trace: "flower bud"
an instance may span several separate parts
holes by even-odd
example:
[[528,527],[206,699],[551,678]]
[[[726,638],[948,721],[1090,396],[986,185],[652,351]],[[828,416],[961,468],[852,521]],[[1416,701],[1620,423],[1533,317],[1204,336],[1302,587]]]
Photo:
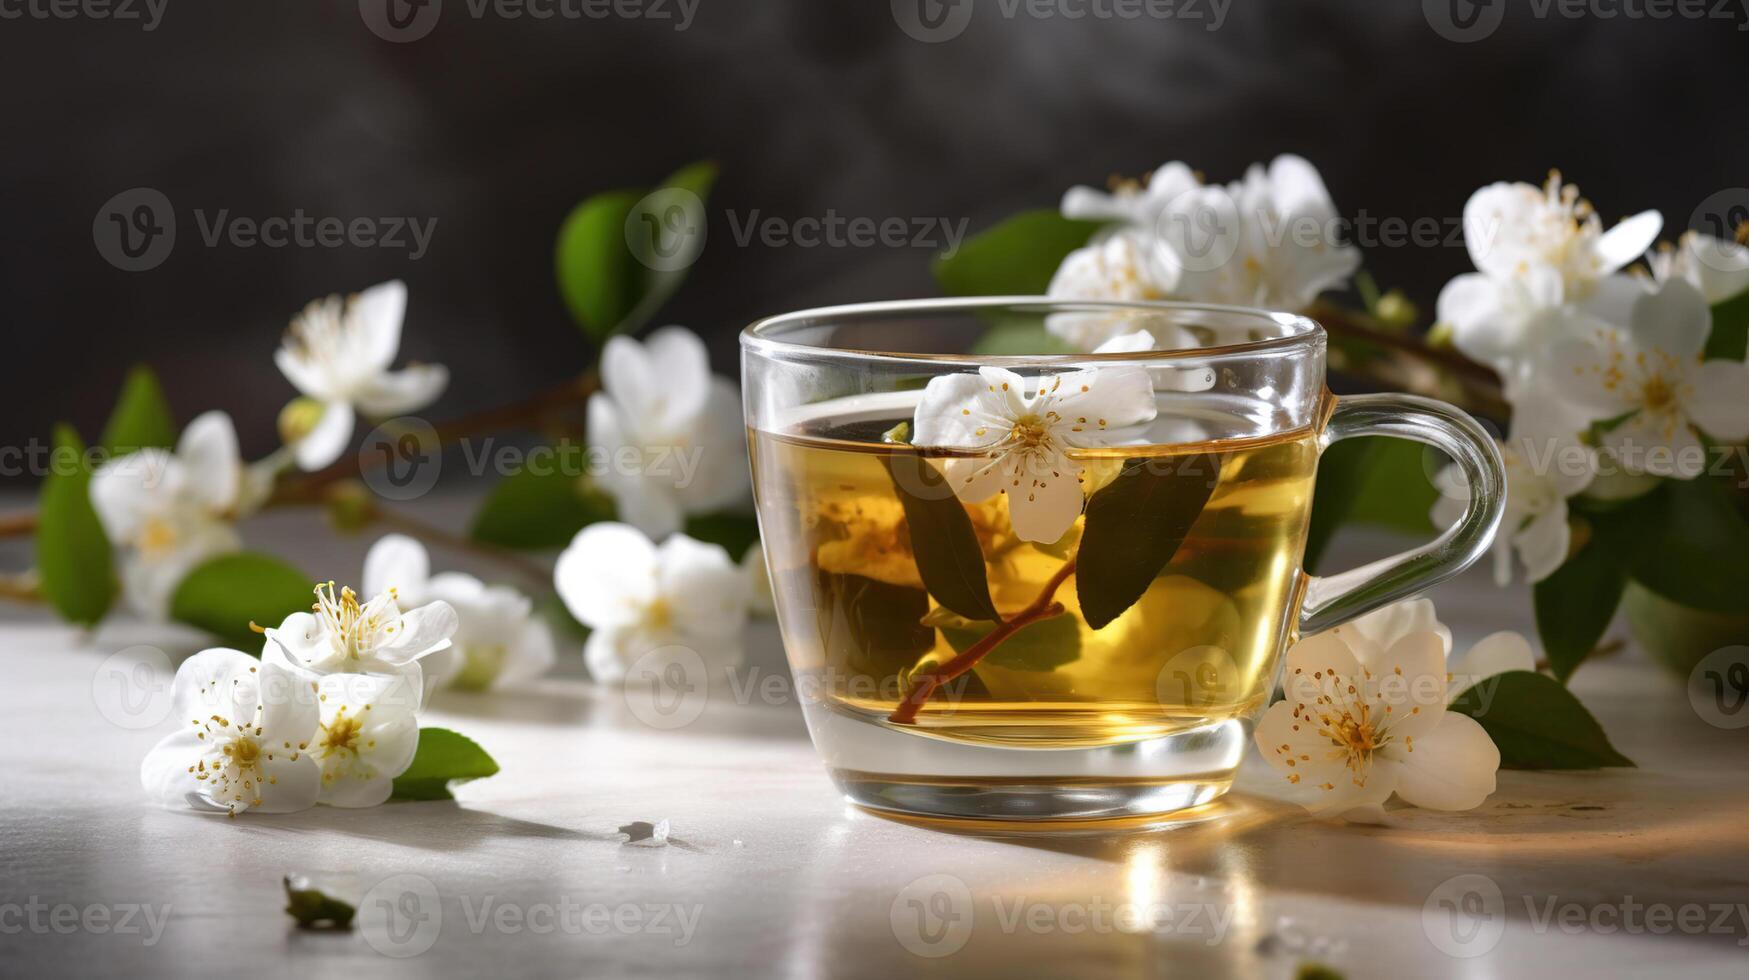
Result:
[[310,434],[320,422],[326,407],[320,402],[307,397],[299,397],[291,401],[283,408],[278,417],[278,427],[281,440],[287,445],[295,444]]
[[1418,317],[1418,308],[1400,289],[1393,289],[1382,296],[1378,301],[1373,312],[1380,326],[1391,332],[1401,332],[1413,325]]
[[371,491],[361,481],[353,479],[337,482],[324,491],[323,496],[326,512],[335,528],[344,533],[353,533],[362,530],[375,516],[375,498]]

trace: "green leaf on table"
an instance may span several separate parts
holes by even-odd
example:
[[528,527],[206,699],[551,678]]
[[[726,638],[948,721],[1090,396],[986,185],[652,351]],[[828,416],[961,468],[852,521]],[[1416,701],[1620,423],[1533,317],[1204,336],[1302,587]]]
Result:
[[500,768],[493,758],[474,741],[454,731],[442,728],[421,728],[415,756],[408,768],[393,781],[392,798],[407,800],[449,800],[454,798],[450,790],[451,784],[493,776]]
[[[515,549],[552,549],[565,547],[579,531],[590,524],[616,517],[614,500],[562,466],[525,467],[501,478],[476,511],[469,534],[475,541]],[[566,446],[559,447],[559,457],[567,457]]]
[[81,625],[93,625],[103,618],[113,602],[117,591],[112,562],[112,547],[90,501],[91,469],[84,444],[73,427],[63,424],[54,427],[49,472],[40,489],[35,549],[41,591],[62,618]]
[[332,897],[312,885],[305,877],[287,875],[282,880],[287,899],[286,913],[294,919],[300,928],[342,931],[350,929],[357,909],[350,903]]
[[137,365],[130,370],[117,401],[102,433],[99,443],[110,456],[122,455],[146,448],[171,448],[176,441],[176,427],[168,404],[155,374],[146,365]]
[[[613,190],[584,199],[566,218],[559,231],[555,253],[555,269],[560,292],[572,316],[588,336],[600,343],[616,332],[636,330],[677,290],[694,255],[678,257],[672,265],[663,259],[676,256],[678,249],[696,249],[703,242],[705,215],[703,203],[716,177],[716,165],[703,161],[680,170],[653,193],[640,188]],[[649,254],[634,252],[634,244]]]
[[1740,612],[1749,589],[1749,524],[1735,506],[1729,480],[1703,476],[1690,480],[1666,480],[1640,499],[1606,508],[1588,507],[1583,510],[1593,527],[1594,536],[1635,581],[1663,597],[1688,606],[1723,612]]
[[932,264],[933,275],[945,293],[952,296],[1043,295],[1062,260],[1072,251],[1085,245],[1103,223],[1065,218],[1057,210],[1041,209],[1022,212],[963,242],[957,251],[938,257]]
[[171,618],[212,633],[233,648],[259,655],[262,638],[249,627],[252,622],[265,628],[278,626],[292,613],[308,611],[312,607],[315,580],[297,568],[277,558],[260,553],[241,552],[217,556],[194,568],[177,587],[171,601]]
[[1503,769],[1594,769],[1604,767],[1633,767],[1633,763],[1612,746],[1597,721],[1566,687],[1548,676],[1528,671],[1512,671],[1482,680],[1463,693],[1451,705],[1449,709],[1472,717],[1485,729],[1500,751]]
[[[1075,616],[1063,614],[1029,624],[1000,643],[979,661],[979,666],[987,665],[1029,672],[1048,672],[1079,659],[1081,652],[1081,636]],[[942,628],[943,635],[956,652],[963,652],[996,627],[994,622],[977,623],[973,629]]]
[[1626,573],[1600,542],[1591,541],[1552,574],[1533,586],[1537,632],[1557,679],[1565,683],[1583,660],[1597,645],[1614,616],[1627,582]]
[[1749,348],[1749,289],[1712,306],[1713,325],[1703,354],[1706,359],[1726,359],[1736,361],[1743,361]]
[[929,460],[914,454],[895,454],[883,459],[905,513],[912,553],[924,585],[938,603],[969,619],[994,621],[1000,618],[990,595],[984,558],[971,520],[944,477]]
[[738,562],[744,557],[753,544],[759,542],[759,532],[757,520],[752,514],[736,512],[719,512],[708,514],[687,516],[683,533],[697,540],[722,546],[728,552],[731,559]]
[[1094,630],[1102,629],[1136,602],[1171,561],[1218,484],[1222,463],[1220,454],[1201,453],[1128,462],[1113,481],[1089,498],[1075,573],[1077,593],[1085,622]]

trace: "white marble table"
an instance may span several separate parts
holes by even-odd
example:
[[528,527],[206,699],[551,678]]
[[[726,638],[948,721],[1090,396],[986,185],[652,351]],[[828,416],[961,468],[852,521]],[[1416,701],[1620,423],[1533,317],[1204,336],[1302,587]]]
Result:
[[[1748,953],[1749,853],[1749,733],[1715,730],[1691,712],[1680,686],[1631,654],[1586,666],[1575,686],[1639,769],[1573,774],[1502,773],[1499,793],[1473,815],[1402,811],[1391,829],[1318,823],[1265,795],[1271,784],[1254,759],[1236,792],[1203,823],[1163,832],[1029,839],[938,832],[862,813],[840,801],[816,762],[795,705],[717,694],[696,723],[666,732],[644,725],[619,692],[592,687],[574,669],[525,693],[441,697],[426,722],[463,729],[498,757],[502,774],[458,788],[459,800],[229,820],[161,810],[141,795],[136,767],[161,730],[128,731],[102,713],[105,656],[132,643],[178,641],[124,622],[87,637],[18,606],[4,606],[0,644],[0,974],[168,976],[571,975],[1000,976],[1291,976],[1302,961],[1319,960],[1352,977],[1465,976],[1746,975]],[[1470,575],[1435,595],[1464,643],[1496,628],[1528,626],[1527,598]],[[280,877],[307,872],[345,898],[367,897],[360,930],[336,935],[298,931],[284,913]],[[667,847],[628,846],[616,827],[667,818],[673,825]],[[321,574],[354,575],[363,542],[351,542]],[[1470,913],[1451,920],[1436,888],[1464,874],[1449,896]],[[769,641],[755,662],[781,672]],[[306,568],[327,547],[306,544]]]

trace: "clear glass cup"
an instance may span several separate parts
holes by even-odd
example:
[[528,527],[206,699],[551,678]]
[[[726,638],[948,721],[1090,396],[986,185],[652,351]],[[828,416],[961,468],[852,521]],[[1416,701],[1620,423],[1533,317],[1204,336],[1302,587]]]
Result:
[[[1505,486],[1496,444],[1469,416],[1443,403],[1396,393],[1335,398],[1325,386],[1325,331],[1306,316],[1197,305],[981,298],[871,304],[804,311],[758,321],[742,334],[743,391],[758,512],[782,635],[813,740],[832,777],[851,801],[870,808],[924,817],[1000,821],[1020,829],[1158,817],[1220,797],[1244,757],[1253,723],[1271,699],[1285,648],[1301,634],[1325,630],[1457,574],[1486,551],[1501,517]],[[1434,446],[1455,461],[1470,489],[1465,517],[1429,545],[1337,575],[1309,576],[1301,568],[1318,458],[1332,442],[1359,435],[1393,435]],[[1126,337],[1130,353],[1065,353],[1064,337]]]

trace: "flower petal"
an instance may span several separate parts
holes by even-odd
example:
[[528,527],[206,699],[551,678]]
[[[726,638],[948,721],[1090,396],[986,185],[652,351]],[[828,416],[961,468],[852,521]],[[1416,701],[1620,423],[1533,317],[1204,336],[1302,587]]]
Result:
[[649,539],[640,530],[625,523],[601,522],[584,527],[561,554],[555,568],[555,588],[572,614],[585,624],[597,630],[630,624],[641,618],[643,608],[657,596],[657,551]]
[[430,562],[427,550],[419,541],[407,535],[391,534],[383,537],[373,544],[366,556],[361,586],[366,595],[376,595],[394,589],[399,602],[415,603],[424,596],[430,579]]
[[712,377],[708,385],[708,395],[702,413],[693,421],[685,444],[672,447],[670,455],[675,497],[686,513],[711,513],[734,509],[750,509],[751,487],[746,441],[747,433],[741,410],[741,399],[738,389],[724,378]]
[[267,644],[277,648],[295,665],[323,673],[337,656],[320,621],[313,613],[300,612],[289,615],[280,626],[266,628],[265,635]]
[[431,404],[444,392],[449,379],[447,368],[436,364],[413,364],[399,371],[377,373],[360,383],[353,391],[353,401],[365,415],[375,418],[391,417],[419,410]]
[[203,802],[202,783],[190,770],[205,753],[207,746],[194,728],[185,722],[183,728],[164,737],[147,754],[142,761],[140,771],[141,783],[149,796],[164,806],[210,808]]
[[260,802],[250,808],[265,813],[285,813],[301,811],[317,803],[320,787],[320,766],[308,752],[299,752],[295,758],[277,749],[261,765],[266,782],[259,790]]
[[1648,210],[1623,220],[1600,236],[1595,246],[1595,253],[1601,264],[1601,273],[1612,273],[1637,260],[1649,250],[1662,230],[1663,218],[1656,210]]
[[1048,467],[1042,464],[1027,467],[1017,478],[1019,485],[1010,484],[1007,488],[1010,522],[1015,534],[1022,540],[1049,544],[1060,540],[1081,514],[1084,502],[1082,488],[1077,476],[1079,468],[1067,459],[1059,457]]
[[508,646],[506,659],[494,683],[493,687],[514,687],[535,679],[547,673],[556,662],[556,649],[552,631],[545,623],[531,620],[525,623],[517,639]]
[[229,719],[252,718],[260,698],[260,662],[243,652],[227,648],[211,648],[195,654],[180,664],[172,682],[173,716],[181,726],[190,727],[191,721],[204,721],[216,714]]
[[1565,500],[1557,500],[1548,508],[1531,516],[1524,526],[1511,534],[1511,540],[1526,568],[1526,580],[1533,583],[1544,580],[1566,561],[1571,543],[1571,533],[1568,521],[1568,509]]
[[407,664],[423,656],[448,646],[458,627],[458,616],[453,607],[442,601],[434,601],[402,614],[400,627],[389,642],[375,650],[376,658],[388,664],[398,666]]
[[1400,768],[1396,788],[1398,795],[1406,802],[1429,809],[1454,811],[1471,809],[1481,804],[1496,788],[1496,775],[1500,762],[1499,751],[1481,725],[1467,715],[1445,711],[1436,729],[1415,741],[1411,750],[1392,756]]
[[1011,410],[1005,400],[992,393],[993,382],[979,374],[958,373],[934,377],[928,383],[915,411],[913,441],[914,445],[962,448],[980,448],[994,445],[1007,437],[1021,412]]
[[[1061,437],[1072,445],[1100,445],[1101,431],[1138,425],[1152,420],[1158,415],[1152,380],[1147,370],[1136,367],[1108,367],[1071,372],[1057,376],[1045,390],[1049,395],[1040,397],[1041,407],[1060,413],[1067,423]],[[1089,420],[1083,425],[1075,421],[1082,418]]]
[[1657,291],[1644,293],[1636,300],[1633,308],[1631,332],[1634,340],[1643,351],[1660,350],[1680,360],[1700,355],[1711,329],[1711,313],[1705,300],[1696,287],[1682,279],[1672,279],[1664,283]]
[[1704,432],[1716,440],[1739,442],[1749,437],[1749,365],[1737,361],[1723,360],[1708,360],[1699,365],[1690,376],[1695,391],[1685,407],[1688,417]]
[[325,403],[320,417],[313,429],[295,444],[297,466],[306,471],[320,470],[335,462],[346,452],[352,436],[355,418],[352,406],[348,402],[335,400]]
[[305,397],[326,401],[336,396],[338,390],[323,367],[303,354],[301,350],[288,346],[282,346],[275,351],[275,363],[290,383]]
[[[706,348],[700,337],[684,327],[670,326],[653,331],[643,343],[649,369],[659,389],[652,393],[659,401],[659,411],[665,428],[682,428],[699,416],[707,404],[713,380]],[[739,420],[739,409],[733,414]]]
[[[1376,646],[1381,654],[1400,639],[1415,632],[1432,631],[1442,640],[1442,656],[1450,651],[1452,642],[1450,629],[1438,620],[1436,608],[1430,600],[1418,597],[1393,603],[1358,618],[1338,629],[1355,631]],[[1367,662],[1365,658],[1361,658],[1363,665]]]
[[738,634],[745,622],[749,597],[747,579],[722,547],[697,541],[683,534],[668,537],[658,551],[659,571],[659,593],[666,602],[677,628],[688,635],[711,637]]
[[190,422],[181,435],[176,452],[186,471],[188,492],[211,512],[220,513],[231,510],[238,503],[242,466],[236,433],[231,419],[225,412],[216,410],[203,413]]
[[378,371],[386,370],[393,362],[398,351],[407,300],[407,290],[403,281],[393,280],[372,287],[350,298],[345,313],[347,324],[354,335],[362,365]]
[[1393,739],[1392,745],[1407,745],[1409,739],[1419,739],[1437,726],[1447,704],[1445,649],[1441,637],[1430,629],[1406,635],[1391,644],[1370,679],[1371,701],[1376,712],[1375,723]]
[[127,543],[137,536],[148,518],[164,510],[183,481],[179,464],[170,452],[159,448],[149,448],[104,462],[94,471],[89,489],[92,504],[107,536],[115,543]]
[[1522,635],[1513,631],[1500,631],[1487,636],[1449,664],[1448,672],[1452,676],[1447,688],[1452,698],[1479,682],[1506,672],[1535,670],[1535,654],[1528,640]]

